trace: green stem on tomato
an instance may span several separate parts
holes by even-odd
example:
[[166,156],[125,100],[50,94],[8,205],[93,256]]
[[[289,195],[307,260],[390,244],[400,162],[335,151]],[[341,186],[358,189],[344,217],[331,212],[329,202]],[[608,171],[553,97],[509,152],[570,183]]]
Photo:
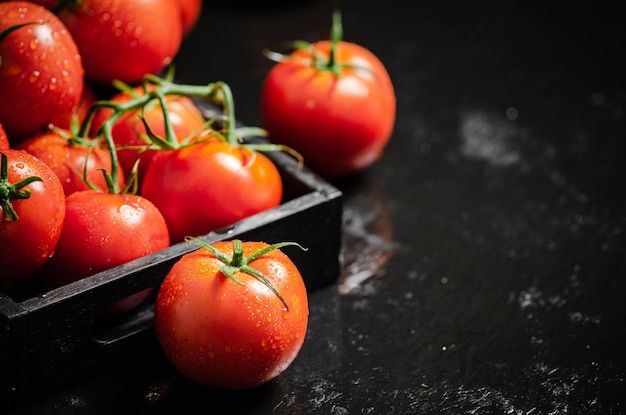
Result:
[[311,67],[319,71],[329,71],[339,78],[341,75],[341,70],[347,68],[358,69],[371,72],[371,68],[364,66],[351,63],[341,63],[337,58],[337,47],[343,39],[343,29],[340,8],[336,4],[332,18],[332,25],[330,33],[330,44],[328,58],[326,58],[316,50],[310,42],[299,40],[289,42],[288,46],[296,50],[305,50],[311,57],[294,57],[293,54],[284,54],[268,50],[263,50],[263,55],[274,62],[279,63],[290,60],[297,62],[302,65]]
[[342,40],[343,36],[343,32],[341,16],[341,12],[336,8],[333,12],[332,21],[332,25],[330,35],[331,44],[330,45],[329,56],[327,66],[328,64],[328,69],[332,71],[336,76],[340,76],[341,65],[337,62],[336,55],[336,51],[338,43]]
[[[41,177],[37,176],[31,176],[13,184],[9,183],[8,178],[8,158],[5,153],[0,153],[0,206],[4,215],[11,221],[17,221],[19,218],[10,201],[17,199],[27,199],[30,197],[31,193],[30,189],[21,190],[30,183],[37,181],[43,181]],[[0,220],[4,220],[1,216]]]
[[224,119],[226,133],[225,136],[228,143],[232,145],[238,145],[239,142],[235,133],[235,129],[236,125],[234,109],[234,101],[231,89],[226,83],[222,82],[218,82],[216,85],[222,94],[223,102],[223,109],[225,116],[225,121]]
[[276,294],[288,310],[289,307],[286,301],[278,290],[262,273],[247,264],[274,250],[287,246],[296,246],[303,250],[308,250],[299,244],[294,242],[284,242],[273,244],[253,253],[247,257],[244,254],[241,240],[237,239],[233,240],[233,257],[229,256],[203,241],[195,237],[187,236],[185,240],[194,242],[206,249],[224,263],[220,270],[227,278],[239,285],[245,285],[233,275],[238,272],[246,273],[256,278],[266,285],[270,290]]

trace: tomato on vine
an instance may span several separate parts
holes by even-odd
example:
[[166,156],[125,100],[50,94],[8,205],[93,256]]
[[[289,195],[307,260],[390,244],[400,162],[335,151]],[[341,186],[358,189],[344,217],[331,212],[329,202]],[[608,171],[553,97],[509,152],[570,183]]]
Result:
[[[112,137],[117,147],[117,152],[122,170],[126,175],[130,175],[139,157],[139,163],[137,173],[138,184],[140,185],[150,162],[157,150],[148,148],[151,142],[147,130],[146,125],[154,136],[166,137],[167,126],[165,122],[166,117],[177,140],[187,139],[200,131],[205,126],[205,120],[200,110],[190,98],[185,96],[169,95],[165,97],[166,109],[162,108],[159,100],[155,99],[148,100],[143,106],[133,105],[120,117],[114,123],[111,131]],[[116,109],[123,108],[125,103],[139,99],[148,93],[147,89],[154,89],[154,85],[130,87],[116,82],[121,90],[110,99],[106,106],[100,106],[93,116],[90,129],[91,135],[95,136],[100,128]]]
[[[141,183],[140,194],[154,203],[166,219],[172,244],[181,242],[186,235],[198,236],[234,223],[249,216],[278,206],[282,200],[282,179],[276,165],[260,151],[284,150],[283,146],[268,144],[247,144],[240,141],[247,135],[263,133],[257,128],[235,128],[234,107],[232,94],[228,85],[218,82],[203,86],[181,85],[149,75],[145,81],[151,85],[146,93],[124,103],[124,108],[141,108],[156,100],[162,110],[167,111],[166,97],[171,95],[203,98],[223,106],[223,114],[215,119],[207,120],[202,130],[185,138],[177,137],[169,115],[164,113],[165,135],[161,137],[149,128],[145,131],[151,142],[148,148],[157,150],[150,162]],[[118,103],[100,102],[100,106],[121,108]],[[108,119],[109,126],[118,121]]]
[[238,390],[257,387],[277,377],[288,368],[298,355],[306,335],[309,314],[306,288],[297,267],[281,249],[295,243],[281,243],[272,245],[262,242],[243,242],[239,240],[220,242],[209,245],[194,238],[201,245],[200,249],[185,255],[173,266],[160,287],[155,303],[154,326],[156,336],[167,359],[184,377],[207,387]]
[[[76,191],[87,190],[93,187],[106,190],[108,185],[101,170],[110,170],[112,165],[110,152],[101,146],[98,140],[78,137],[73,129],[66,129],[54,128],[46,132],[24,139],[14,147],[29,152],[45,162],[55,173],[61,182],[66,196]],[[118,175],[118,183],[121,187],[125,181],[125,173],[121,170]]]
[[73,37],[57,16],[42,6],[26,1],[0,2],[0,89],[1,93],[0,106],[0,122],[14,143],[26,136],[40,132],[50,124],[65,127],[69,126],[73,111],[79,103],[82,95],[84,84],[82,60]]
[[267,130],[270,141],[286,145],[298,151],[303,157],[305,164],[327,178],[335,178],[354,174],[366,168],[380,158],[391,136],[395,121],[396,103],[394,89],[388,73],[379,59],[370,51],[359,45],[342,40],[342,32],[339,12],[334,12],[331,39],[311,43],[300,41],[294,42],[295,51],[288,55],[268,52],[266,56],[277,62],[272,68],[264,81],[261,96],[261,111],[262,127]]
[[0,150],[0,270],[0,285],[12,285],[32,277],[51,257],[59,239],[65,216],[65,198],[61,184],[52,170],[41,160],[26,152],[13,149]]
[[216,138],[212,138],[174,150],[162,150],[155,155],[146,173],[140,193],[151,200],[161,211],[167,220],[173,243],[180,242],[187,235],[198,236],[234,223],[252,215],[278,206],[282,199],[282,179],[277,168],[269,158],[261,153],[252,151],[246,147],[235,145]]

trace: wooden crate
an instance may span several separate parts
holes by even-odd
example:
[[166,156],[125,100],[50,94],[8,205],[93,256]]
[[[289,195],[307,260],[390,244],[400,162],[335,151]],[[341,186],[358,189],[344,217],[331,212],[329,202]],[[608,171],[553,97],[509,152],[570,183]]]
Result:
[[[0,293],[0,408],[11,408],[75,383],[102,370],[106,365],[107,358],[123,351],[125,344],[153,327],[154,296],[157,290],[139,307],[128,314],[109,321],[103,321],[96,311],[115,300],[151,287],[158,287],[171,267],[181,256],[198,248],[196,244],[182,242],[161,251],[48,292],[32,282]],[[342,193],[305,168],[300,168],[292,157],[283,153],[269,153],[270,158],[279,166],[284,185],[284,200],[279,207],[254,215],[228,227],[200,237],[207,242],[236,239],[274,243],[284,241],[295,241],[308,248],[305,252],[295,247],[285,247],[285,251],[299,268],[309,291],[333,283],[339,277],[342,212]]]

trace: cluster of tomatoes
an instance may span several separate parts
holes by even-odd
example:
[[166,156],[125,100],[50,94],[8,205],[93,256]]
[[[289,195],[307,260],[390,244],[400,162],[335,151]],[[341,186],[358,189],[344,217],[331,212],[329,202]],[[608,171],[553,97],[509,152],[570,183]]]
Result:
[[[297,50],[289,56],[271,52],[267,56],[277,62],[263,86],[261,108],[264,130],[236,126],[232,93],[226,83],[218,82],[200,86],[177,84],[167,70],[181,43],[197,22],[202,0],[35,0],[0,2],[0,286],[7,287],[35,277],[52,289],[163,249],[186,239],[194,239],[202,248],[182,258],[165,278],[155,302],[155,330],[169,360],[187,377],[208,386],[237,389],[253,387],[277,376],[292,362],[301,347],[307,327],[308,310],[306,290],[298,270],[280,248],[294,243],[268,245],[262,242],[229,241],[209,246],[194,238],[280,204],[283,191],[280,172],[263,151],[290,150],[320,174],[329,178],[350,175],[367,167],[380,156],[390,136],[395,116],[395,98],[390,79],[381,63],[366,49],[338,38],[311,44],[296,41]],[[130,310],[147,297],[151,288],[119,300],[100,311],[104,314],[118,314]],[[208,100],[221,110],[210,116],[197,105],[198,100]],[[246,136],[267,133],[268,143],[244,144]],[[99,85],[115,91],[106,97],[97,96]]]
[[[48,286],[57,287],[180,242],[187,235],[200,235],[280,204],[282,196],[281,177],[275,165],[252,147],[239,145],[241,134],[235,130],[232,97],[228,86],[220,82],[200,87],[180,85],[152,75],[165,69],[175,55],[185,31],[179,0],[123,1],[86,0],[52,10],[31,2],[17,1],[0,2],[1,63],[0,70],[0,124],[8,138],[3,153],[3,211],[12,213],[12,220],[2,222],[3,284],[13,284],[38,273]],[[207,120],[192,99],[192,95],[218,102],[224,109],[224,120]],[[92,84],[117,86],[120,91],[107,99],[84,97]],[[152,30],[161,32],[161,41],[145,32]],[[103,45],[117,41],[119,45]]]

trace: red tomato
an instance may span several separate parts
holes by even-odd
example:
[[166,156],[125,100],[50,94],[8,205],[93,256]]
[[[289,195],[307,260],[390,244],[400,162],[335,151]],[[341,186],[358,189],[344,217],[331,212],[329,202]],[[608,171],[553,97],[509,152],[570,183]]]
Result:
[[178,0],[181,10],[183,30],[183,35],[186,36],[196,25],[199,19],[202,9],[203,0]]
[[[65,215],[65,198],[61,184],[52,170],[41,160],[23,151],[15,150],[1,150],[0,155],[2,159],[0,171],[0,271],[0,285],[10,285],[24,280],[30,277],[44,265],[52,255],[59,238]],[[33,177],[40,178],[29,183],[22,181]]]
[[310,50],[299,49],[273,67],[264,82],[261,97],[261,110],[262,126],[268,131],[270,140],[293,148],[303,156],[305,164],[326,178],[334,178],[353,174],[369,166],[380,157],[390,138],[395,120],[396,103],[393,85],[385,68],[375,55],[366,49],[356,44],[340,41],[336,45],[334,60],[329,60],[331,41],[319,41],[310,46],[322,57],[320,64],[313,64],[313,56]]
[[[287,255],[278,249],[274,249],[252,260],[250,256],[268,247],[267,243],[234,241],[213,243],[213,248],[229,258],[221,258],[204,248],[185,255],[175,264],[162,283],[156,299],[154,319],[156,336],[166,357],[182,375],[195,382],[209,387],[223,389],[249,389],[267,382],[279,375],[294,361],[305,339],[309,315],[306,289],[299,271]],[[280,294],[285,302],[266,284],[242,267],[246,261],[248,267],[262,274]],[[233,253],[238,250],[247,260],[241,261]],[[239,283],[227,277],[229,265],[232,275]]]
[[[80,55],[75,42],[65,26],[54,14],[44,7],[26,1],[8,1],[0,4],[0,85],[0,120],[9,136],[16,142],[23,137],[40,132],[51,123],[61,127],[67,127],[73,111],[80,101],[84,83],[83,77],[84,73]],[[11,32],[11,27],[27,24]]]
[[10,144],[8,138],[5,131],[2,126],[2,124],[0,124],[0,150],[8,149],[10,148]]
[[[83,175],[87,163],[87,179],[102,190],[107,190],[107,185],[101,170],[111,171],[111,156],[109,151],[98,144],[89,145],[89,142],[76,142],[69,130],[51,130],[51,131],[33,136],[18,143],[15,148],[27,151],[44,161],[55,173],[61,181],[66,196],[76,191],[85,190],[92,188],[85,182]],[[124,185],[124,172],[118,172],[118,180],[120,187]]]
[[139,83],[146,73],[156,74],[171,62],[179,50],[182,38],[182,27],[180,7],[177,0],[82,0],[79,7],[63,8],[56,12],[72,34],[80,51],[87,78],[98,83],[108,84],[115,79],[131,84]]
[[[119,162],[125,174],[129,176],[139,155],[141,159],[138,169],[138,178],[140,184],[151,159],[157,150],[142,150],[140,155],[140,148],[149,144],[144,137],[146,133],[146,128],[140,117],[142,113],[152,132],[161,137],[165,137],[165,127],[163,111],[156,99],[142,109],[133,110],[124,114],[114,124],[112,130],[112,136],[116,146],[120,147],[118,151]],[[201,112],[189,97],[169,95],[166,98],[169,120],[177,138],[185,139],[203,127],[205,121]],[[91,125],[91,135],[95,136],[97,131],[113,112],[111,108],[102,108],[96,112]],[[133,96],[127,92],[120,92],[110,100],[116,103],[128,102]],[[144,95],[142,85],[133,89],[134,93],[140,96]]]
[[174,150],[160,151],[154,156],[146,173],[141,189],[141,194],[153,202],[163,214],[168,225],[172,243],[181,242],[185,236],[198,236],[234,223],[249,216],[280,205],[282,197],[282,180],[277,167],[264,154],[257,152],[253,153],[244,147],[234,145],[215,139],[211,139]]
[[[146,199],[136,195],[108,193],[86,190],[73,193],[66,197],[66,213],[63,228],[53,256],[44,266],[40,273],[42,280],[47,286],[55,288],[97,273],[168,247],[169,241],[167,226],[160,212]],[[151,288],[112,303],[106,310],[106,314],[117,314],[128,310],[144,300]]]

